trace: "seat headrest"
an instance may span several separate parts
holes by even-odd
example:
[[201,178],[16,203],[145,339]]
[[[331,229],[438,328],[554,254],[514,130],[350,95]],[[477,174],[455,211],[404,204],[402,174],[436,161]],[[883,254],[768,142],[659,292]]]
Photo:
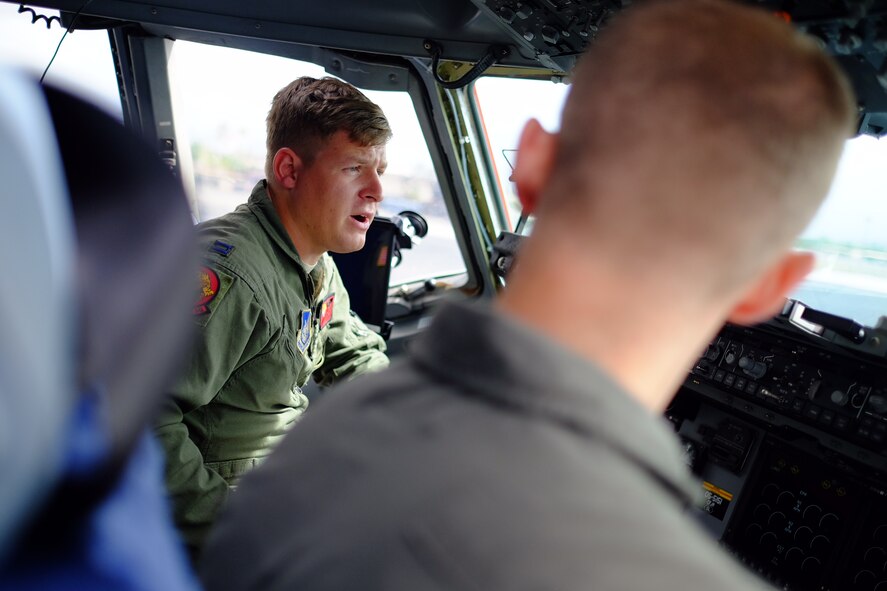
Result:
[[0,266],[4,270],[0,287],[0,463],[4,471],[0,483],[0,563],[10,540],[58,479],[62,460],[62,436],[75,395],[73,346],[74,312],[73,270],[75,245],[72,213],[64,181],[63,168],[47,103],[37,82],[17,71],[0,68]]
[[[0,465],[5,467],[0,483],[0,557],[29,517],[29,536],[52,535],[64,527],[64,522],[84,515],[113,488],[133,449],[148,426],[188,347],[197,270],[191,218],[182,186],[153,149],[106,113],[65,92],[42,86],[22,75],[0,71],[0,178],[4,179],[0,204],[0,250],[5,278],[0,283]],[[71,437],[87,399],[94,407],[97,424],[91,435],[100,445],[88,464],[73,458]]]

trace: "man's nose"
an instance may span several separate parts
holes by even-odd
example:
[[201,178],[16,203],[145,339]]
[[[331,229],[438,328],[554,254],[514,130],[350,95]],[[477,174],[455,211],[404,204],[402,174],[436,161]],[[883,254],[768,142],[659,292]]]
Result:
[[383,201],[383,189],[380,176],[377,172],[374,171],[370,173],[370,177],[363,191],[362,198],[369,199],[378,202]]

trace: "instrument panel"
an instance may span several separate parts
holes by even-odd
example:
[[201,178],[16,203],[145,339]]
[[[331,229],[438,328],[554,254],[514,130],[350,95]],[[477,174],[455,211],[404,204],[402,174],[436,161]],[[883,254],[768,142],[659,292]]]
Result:
[[700,503],[693,515],[730,553],[779,588],[794,590],[887,591],[887,361],[881,357],[849,350],[774,321],[758,327],[725,326],[698,360],[666,413],[684,444],[686,462],[701,479]]

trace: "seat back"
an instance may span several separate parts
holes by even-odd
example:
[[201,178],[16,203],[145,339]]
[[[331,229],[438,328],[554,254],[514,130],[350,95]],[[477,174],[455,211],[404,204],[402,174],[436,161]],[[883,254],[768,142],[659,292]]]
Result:
[[[15,425],[11,441],[0,428],[0,454],[4,460],[20,448],[15,438],[37,439],[45,457],[29,454],[37,475],[29,475],[27,489],[32,495],[25,518],[0,530],[8,547],[5,563],[0,555],[0,589],[88,589],[189,590],[198,588],[172,524],[163,484],[161,455],[149,432],[152,416],[187,351],[197,274],[191,219],[183,189],[154,151],[102,111],[66,93],[24,81],[17,86],[0,86],[0,141],[16,164],[2,178],[15,178],[15,194],[4,197],[0,237],[4,260],[12,259],[16,283],[1,283],[0,320],[11,329],[0,334],[0,358],[24,342],[13,377],[0,370],[0,419]],[[56,181],[51,196],[44,198],[35,179],[43,175],[64,180],[68,195]],[[2,104],[19,104],[25,99],[43,108],[4,117]],[[40,150],[21,142],[21,136],[32,134],[40,129],[44,140]],[[43,201],[55,203],[56,214],[39,216],[31,210]],[[6,483],[19,481],[7,472],[0,481],[0,492]]]

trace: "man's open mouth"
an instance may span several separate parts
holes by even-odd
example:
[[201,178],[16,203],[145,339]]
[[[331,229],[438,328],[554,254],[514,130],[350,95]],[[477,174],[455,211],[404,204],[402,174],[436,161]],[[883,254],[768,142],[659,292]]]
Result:
[[352,215],[351,217],[361,223],[365,223],[369,221],[369,217],[365,215]]

